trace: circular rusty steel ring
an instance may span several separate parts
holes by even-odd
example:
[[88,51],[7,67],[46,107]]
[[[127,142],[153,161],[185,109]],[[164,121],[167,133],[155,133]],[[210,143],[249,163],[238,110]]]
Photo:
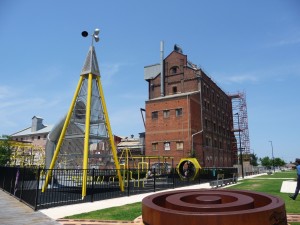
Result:
[[230,190],[222,190],[194,189],[192,190],[170,191],[151,195],[143,199],[142,204],[142,217],[145,225],[164,225],[168,224],[177,225],[218,225],[222,224],[235,225],[287,225],[287,221],[284,201],[277,197],[261,193],[248,191]]

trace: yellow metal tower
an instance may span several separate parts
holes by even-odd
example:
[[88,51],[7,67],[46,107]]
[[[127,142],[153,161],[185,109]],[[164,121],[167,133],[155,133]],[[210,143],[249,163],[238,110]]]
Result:
[[[58,140],[42,191],[43,193],[45,191],[52,176],[52,169],[56,168],[58,163],[63,162],[66,157],[68,158],[68,168],[75,168],[80,167],[77,163],[82,162],[82,198],[86,197],[87,181],[87,171],[93,167],[90,164],[97,159],[95,152],[101,146],[111,151],[119,180],[120,189],[123,191],[124,187],[120,170],[120,166],[118,161],[116,148],[115,146],[107,110],[100,78],[100,71],[98,65],[96,54],[93,44],[91,45],[82,70],[78,84]],[[99,31],[97,28],[92,36],[96,42],[99,40],[98,35]],[[84,37],[88,36],[88,32],[81,32]]]

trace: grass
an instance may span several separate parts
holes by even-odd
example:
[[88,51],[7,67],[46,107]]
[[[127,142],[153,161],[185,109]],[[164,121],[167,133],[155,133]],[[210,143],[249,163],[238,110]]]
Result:
[[[300,214],[299,199],[299,198],[295,201],[294,201],[289,198],[287,193],[281,193],[280,191],[282,182],[285,180],[290,180],[290,178],[294,178],[296,177],[295,172],[279,172],[272,175],[259,176],[258,178],[246,179],[236,185],[230,187],[227,189],[236,189],[254,191],[261,192],[280,197],[281,198],[285,201],[285,204],[287,213],[291,213]],[[273,179],[276,178],[278,179]]]
[[[256,178],[249,179],[245,179],[241,181],[236,185],[227,188],[233,190],[237,189],[261,192],[280,197],[285,201],[285,204],[287,213],[296,214],[300,214],[299,200],[300,196],[295,202],[289,198],[287,193],[281,193],[280,191],[281,185],[284,180],[288,180],[296,178],[296,175],[294,171],[289,172],[278,172],[272,175],[268,175],[260,176]],[[127,220],[131,221],[133,220],[142,214],[141,208],[141,202],[138,203],[130,204],[119,207],[114,207],[106,209],[70,216],[65,218],[80,219],[87,219],[110,220]],[[300,225],[300,223],[289,223],[292,225]]]
[[123,206],[117,207],[113,207],[105,209],[90,212],[71,216],[70,216],[64,218],[75,219],[86,219],[107,220],[125,220],[132,221],[136,218],[142,214],[142,207],[141,202],[137,202],[139,203],[128,204]]

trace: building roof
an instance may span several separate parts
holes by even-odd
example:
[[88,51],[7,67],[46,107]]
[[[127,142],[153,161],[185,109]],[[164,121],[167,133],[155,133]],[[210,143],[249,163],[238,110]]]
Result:
[[45,125],[45,127],[37,131],[33,132],[31,130],[31,126],[29,127],[12,134],[11,136],[13,137],[18,136],[34,135],[37,134],[49,133],[53,127],[53,125]]

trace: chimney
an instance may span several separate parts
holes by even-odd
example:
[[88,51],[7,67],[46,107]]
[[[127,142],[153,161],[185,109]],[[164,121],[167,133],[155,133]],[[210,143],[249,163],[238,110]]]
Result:
[[45,127],[43,124],[43,118],[35,116],[32,118],[32,121],[31,132],[35,132]]
[[160,49],[161,65],[161,78],[160,76],[161,80],[161,96],[164,96],[164,43],[162,40],[160,43]]

